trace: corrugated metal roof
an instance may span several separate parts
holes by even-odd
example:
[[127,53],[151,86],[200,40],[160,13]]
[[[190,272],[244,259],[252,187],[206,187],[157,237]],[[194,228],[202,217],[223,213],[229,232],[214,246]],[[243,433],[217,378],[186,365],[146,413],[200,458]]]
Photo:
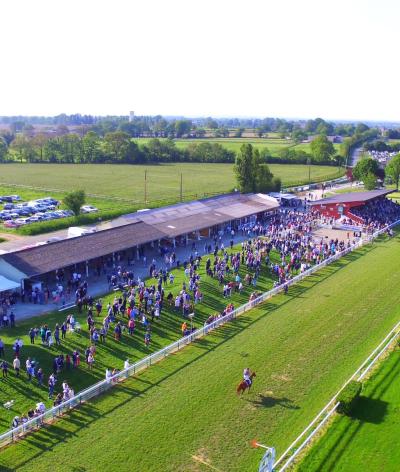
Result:
[[279,204],[275,199],[259,194],[252,194],[242,195],[237,193],[210,198],[205,200],[179,204],[138,213],[132,215],[132,223],[114,227],[94,233],[49,244],[7,254],[0,257],[13,266],[30,277],[50,272],[54,270],[134,247],[143,244],[165,238],[171,238],[227,222],[231,220],[278,208]]
[[328,198],[310,202],[309,201],[310,205],[318,205],[335,204],[355,202],[363,203],[388,194],[393,192],[393,190],[384,190],[377,190],[366,192],[354,192],[350,193],[338,194]]
[[3,255],[1,258],[22,272],[28,277],[46,273],[54,270],[88,260],[103,256],[154,240],[163,239],[166,235],[156,228],[141,222],[139,222],[89,234],[56,242]]

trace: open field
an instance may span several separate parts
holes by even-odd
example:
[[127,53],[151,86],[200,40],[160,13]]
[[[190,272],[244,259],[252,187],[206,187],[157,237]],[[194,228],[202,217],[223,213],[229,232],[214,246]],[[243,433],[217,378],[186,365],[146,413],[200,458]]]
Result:
[[358,404],[355,408],[352,417],[342,416],[337,416],[322,438],[310,449],[309,453],[296,470],[303,472],[339,471],[354,472],[365,470],[372,472],[384,471],[389,472],[398,472],[400,462],[400,453],[397,443],[400,415],[400,352],[397,348],[381,365],[376,373],[366,384]]
[[[178,201],[180,192],[180,176],[183,175],[183,193],[186,198],[199,198],[208,194],[222,193],[232,190],[236,184],[232,164],[211,164],[175,163],[177,164],[147,165],[120,165],[40,164],[13,164],[1,165],[0,172],[0,186],[14,184],[30,186],[36,189],[52,189],[63,193],[74,188],[83,188],[87,193],[106,197],[118,197],[131,204],[140,203],[142,208],[144,203],[144,177],[147,170],[147,201],[151,203],[163,200]],[[270,168],[273,174],[281,178],[284,185],[295,185],[301,183],[308,182],[308,166],[304,165],[270,164]],[[315,181],[338,177],[338,168],[329,166],[311,166],[311,181]],[[108,200],[106,205],[119,206],[119,201],[112,202]],[[21,192],[16,187],[12,193]],[[92,203],[94,197],[90,197],[88,202]],[[32,192],[32,196],[38,193]]]
[[[82,217],[78,222],[73,218],[66,218],[24,226],[17,231],[24,234],[40,234],[72,226],[87,224],[95,224],[100,219],[107,220],[142,208],[157,207],[180,202],[180,183],[182,174],[182,200],[187,201],[232,191],[237,186],[232,164],[194,164],[182,163],[183,164],[141,165],[91,165],[69,164],[8,164],[0,166],[0,195],[19,194],[24,201],[49,195],[62,201],[66,191],[83,188],[87,194],[87,203],[95,206],[101,211]],[[309,166],[304,165],[270,164],[271,171],[282,179],[283,185],[298,185],[308,181]],[[331,179],[341,176],[343,172],[332,166],[310,166],[310,177],[312,182]],[[17,230],[6,230],[13,233]],[[145,174],[147,179],[145,184]]]
[[[22,365],[28,356],[38,361],[47,378],[52,371],[52,361],[57,354],[71,355],[73,350],[78,349],[81,355],[82,366],[78,369],[73,369],[60,375],[59,389],[64,377],[76,393],[104,378],[106,368],[121,368],[126,358],[132,363],[160,349],[182,337],[181,326],[183,319],[181,313],[168,305],[166,299],[161,317],[152,327],[152,341],[149,347],[144,346],[144,336],[145,330],[140,320],[136,320],[136,330],[134,335],[124,334],[121,343],[113,339],[113,329],[115,325],[111,325],[106,345],[98,344],[95,366],[92,371],[88,371],[84,355],[85,349],[91,345],[86,321],[87,315],[85,309],[81,315],[76,308],[60,313],[58,311],[19,322],[15,329],[2,330],[1,337],[6,344],[6,359],[11,366],[13,358],[12,344],[18,336],[24,341],[21,359]],[[202,276],[201,289],[204,296],[203,302],[195,306],[195,314],[194,325],[201,326],[211,314],[222,311],[230,301],[238,306],[247,302],[254,287],[245,285],[242,295],[234,292],[229,300],[222,297],[222,289],[217,280],[206,276],[205,269],[205,259],[198,273]],[[33,406],[33,401],[44,401],[48,407],[53,403],[47,399],[47,389],[38,387],[37,382],[27,383],[25,372],[18,378],[12,374],[9,380],[2,383],[0,394],[0,405],[12,398],[16,401],[16,410],[20,415]],[[42,346],[40,336],[36,340],[36,344],[31,346],[28,334],[31,327],[39,327],[46,323],[53,332],[56,323],[62,324],[69,312],[73,314],[82,327],[81,333],[67,334],[67,338],[60,348],[54,347],[52,349]],[[274,278],[268,269],[264,266],[258,279],[256,289],[261,292],[271,290]],[[175,297],[182,288],[183,280],[187,281],[182,268],[174,270],[175,278],[174,284],[168,284],[165,289],[167,296],[170,290]],[[107,313],[106,307],[108,302],[113,303],[115,296],[120,296],[120,292],[113,293],[103,298],[103,308],[102,315],[96,318],[96,325],[99,330]],[[8,429],[16,411],[4,411],[0,417],[0,432]],[[247,272],[244,264],[239,271],[243,280]],[[271,254],[273,261],[279,262],[279,255]],[[118,317],[117,319],[126,325],[127,318]],[[235,251],[240,251],[240,246],[236,246]],[[157,283],[155,278],[152,283]]]
[[[398,295],[400,251],[400,237],[379,241],[350,255],[291,288],[288,295],[280,295],[155,366],[138,376],[115,388],[113,392],[83,406],[55,424],[2,451],[0,458],[2,470],[51,471],[56,463],[59,471],[96,471],[99,465],[110,471],[242,471],[255,471],[262,452],[249,448],[249,441],[254,438],[277,448],[278,454],[291,442],[399,319]],[[258,372],[253,391],[242,399],[236,396],[235,387],[246,365]]]
[[[231,151],[238,152],[242,144],[248,143],[259,149],[267,148],[271,152],[273,156],[277,156],[279,150],[289,147],[298,150],[302,150],[306,152],[310,152],[310,143],[301,143],[297,144],[289,139],[282,139],[276,135],[272,137],[262,138],[208,138],[186,139],[175,139],[174,141],[177,147],[184,148],[191,144],[199,144],[203,142],[212,143],[218,143]],[[135,140],[140,144],[146,144],[150,138],[140,138]],[[335,149],[339,151],[340,144],[334,144]]]

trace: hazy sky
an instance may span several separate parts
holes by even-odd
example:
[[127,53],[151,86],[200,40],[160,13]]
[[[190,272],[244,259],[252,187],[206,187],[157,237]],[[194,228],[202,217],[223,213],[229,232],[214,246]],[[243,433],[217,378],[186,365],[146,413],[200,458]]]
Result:
[[399,89],[400,1],[392,0],[200,0],[12,0],[2,2],[0,36],[1,46],[1,85],[0,114],[51,115],[62,113],[126,114],[133,109],[138,115],[151,114],[198,116],[248,116],[321,117],[333,119],[355,119],[400,120],[399,105]]

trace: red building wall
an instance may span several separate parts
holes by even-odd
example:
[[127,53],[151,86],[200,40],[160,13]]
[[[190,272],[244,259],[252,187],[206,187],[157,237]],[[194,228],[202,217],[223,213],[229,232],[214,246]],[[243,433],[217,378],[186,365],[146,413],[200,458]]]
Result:
[[[351,213],[351,208],[359,207],[364,205],[364,203],[356,202],[348,202],[346,203],[337,203],[323,204],[313,205],[313,210],[317,211],[323,215],[328,217],[332,217],[338,219],[343,215],[361,223],[364,221],[361,218],[357,217]],[[340,207],[344,208],[342,212],[340,212]]]

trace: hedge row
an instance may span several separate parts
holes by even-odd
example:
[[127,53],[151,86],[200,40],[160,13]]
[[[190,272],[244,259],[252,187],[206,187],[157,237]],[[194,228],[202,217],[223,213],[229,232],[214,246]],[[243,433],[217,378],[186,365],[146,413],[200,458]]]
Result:
[[362,388],[362,383],[357,381],[351,381],[342,391],[337,399],[340,403],[338,407],[338,412],[346,415],[350,415],[359,398]]

